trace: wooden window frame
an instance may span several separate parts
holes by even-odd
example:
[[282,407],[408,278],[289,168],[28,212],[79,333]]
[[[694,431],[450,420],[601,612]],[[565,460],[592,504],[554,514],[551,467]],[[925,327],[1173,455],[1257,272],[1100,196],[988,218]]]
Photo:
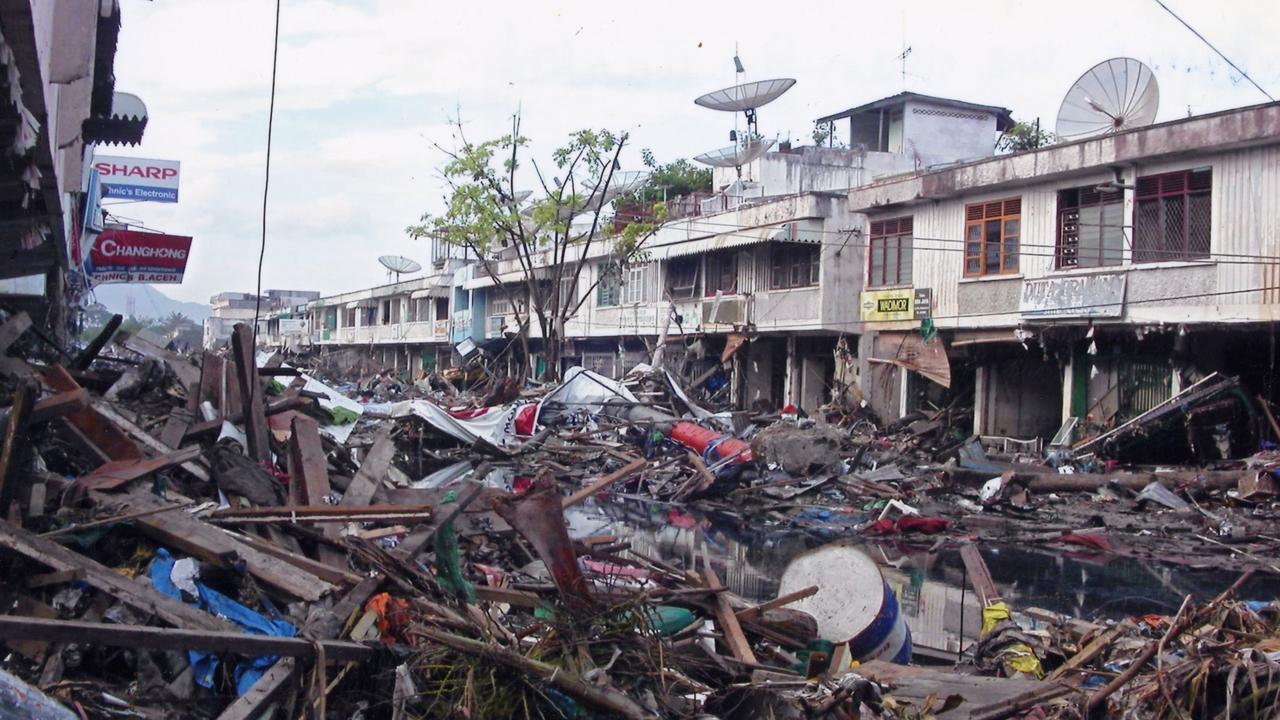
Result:
[[[695,257],[674,258],[667,263],[667,274],[666,291],[673,300],[691,300],[699,297],[702,275],[702,265],[701,258]],[[689,279],[688,274],[692,274],[692,285],[676,285],[675,281],[679,278],[682,282]]]
[[[913,235],[913,216],[895,218],[870,222],[868,238],[867,287],[884,287],[907,286],[912,285]],[[888,273],[888,255],[890,240],[893,240],[895,276],[891,279]],[[883,257],[877,278],[874,258],[878,252]],[[904,267],[906,275],[903,279]]]
[[706,267],[703,293],[704,297],[713,297],[719,292],[725,295],[733,295],[738,293],[738,256],[736,251],[731,250],[707,254],[705,258]]
[[769,277],[769,286],[771,290],[786,290],[810,287],[816,287],[821,281],[821,245],[805,243],[772,243],[770,250]]
[[622,293],[621,282],[621,272],[615,264],[601,265],[599,269],[600,273],[596,287],[596,306],[601,307],[616,307],[621,304]]
[[[1206,260],[1210,258],[1212,243],[1212,167],[1201,167],[1140,177],[1136,181],[1133,221],[1133,263]],[[1192,198],[1203,198],[1206,204],[1204,223],[1207,229],[1203,249],[1192,249]],[[1171,247],[1168,229],[1167,206],[1173,198],[1181,198],[1181,225],[1177,247]],[[1155,227],[1159,234],[1154,238],[1147,235],[1149,227],[1143,216],[1143,212],[1154,205],[1159,219]],[[1158,247],[1150,241],[1158,240]]]
[[[1015,197],[965,205],[965,227],[963,241],[963,277],[970,278],[1018,274],[1020,269],[1021,205],[1021,197]],[[988,269],[986,261],[992,258],[996,259],[996,270]],[[999,236],[992,240],[990,223],[997,223],[995,230]],[[1015,232],[1010,232],[1009,223],[1014,223]],[[993,243],[997,245],[994,255],[990,247]]]

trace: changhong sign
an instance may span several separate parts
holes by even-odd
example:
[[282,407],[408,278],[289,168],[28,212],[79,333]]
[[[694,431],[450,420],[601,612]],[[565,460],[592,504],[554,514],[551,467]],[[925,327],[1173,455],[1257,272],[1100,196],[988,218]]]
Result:
[[85,270],[94,284],[113,283],[182,283],[192,241],[191,237],[128,230],[108,229],[99,234],[90,252]]

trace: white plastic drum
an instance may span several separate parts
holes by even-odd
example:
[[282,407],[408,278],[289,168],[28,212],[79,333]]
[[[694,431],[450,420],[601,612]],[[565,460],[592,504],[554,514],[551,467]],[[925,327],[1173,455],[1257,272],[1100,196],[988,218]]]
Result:
[[781,577],[779,596],[813,586],[820,588],[816,594],[793,603],[787,607],[806,612],[815,618],[819,636],[836,643],[848,642],[852,657],[858,661],[883,660],[906,665],[910,661],[912,650],[911,634],[900,613],[896,596],[886,583],[876,563],[857,548],[840,545],[828,545],[808,552],[794,559]]

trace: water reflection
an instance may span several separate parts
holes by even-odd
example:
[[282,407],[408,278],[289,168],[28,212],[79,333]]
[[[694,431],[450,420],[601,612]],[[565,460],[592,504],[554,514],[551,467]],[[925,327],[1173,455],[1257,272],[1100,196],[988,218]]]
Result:
[[[979,603],[968,583],[957,545],[927,537],[903,539],[859,539],[851,530],[862,518],[855,514],[830,513],[793,525],[755,526],[734,515],[696,513],[676,505],[616,497],[607,502],[590,503],[571,509],[567,515],[571,536],[612,535],[643,554],[687,570],[695,567],[697,557],[708,557],[728,587],[749,601],[760,602],[776,597],[779,579],[792,559],[806,550],[837,540],[856,542],[880,564],[886,580],[896,593],[918,648],[954,654],[963,635],[966,645],[978,636],[981,620]],[[1148,613],[1173,614],[1187,593],[1206,600],[1231,584],[1239,575],[1232,571],[1200,570],[1107,555],[988,543],[979,548],[995,583],[1015,611],[1035,607],[1084,619],[1119,618]],[[1242,598],[1275,599],[1280,583],[1273,577],[1260,575],[1242,589]]]

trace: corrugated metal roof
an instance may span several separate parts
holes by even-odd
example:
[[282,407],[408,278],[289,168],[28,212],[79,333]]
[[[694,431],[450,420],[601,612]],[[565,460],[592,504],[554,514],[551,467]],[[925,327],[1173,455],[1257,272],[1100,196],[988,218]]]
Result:
[[842,119],[855,115],[903,105],[910,101],[923,102],[968,110],[988,112],[997,116],[997,129],[1003,131],[1013,123],[1010,109],[997,106],[992,106],[910,92],[902,93],[848,109],[841,112],[819,118],[815,122],[820,124]]
[[674,258],[732,248],[742,247],[767,242],[787,242],[820,243],[822,238],[821,227],[813,227],[816,221],[806,220],[799,220],[751,228],[736,229],[702,238],[680,241],[663,246],[656,246],[650,249],[651,253],[661,258]]

